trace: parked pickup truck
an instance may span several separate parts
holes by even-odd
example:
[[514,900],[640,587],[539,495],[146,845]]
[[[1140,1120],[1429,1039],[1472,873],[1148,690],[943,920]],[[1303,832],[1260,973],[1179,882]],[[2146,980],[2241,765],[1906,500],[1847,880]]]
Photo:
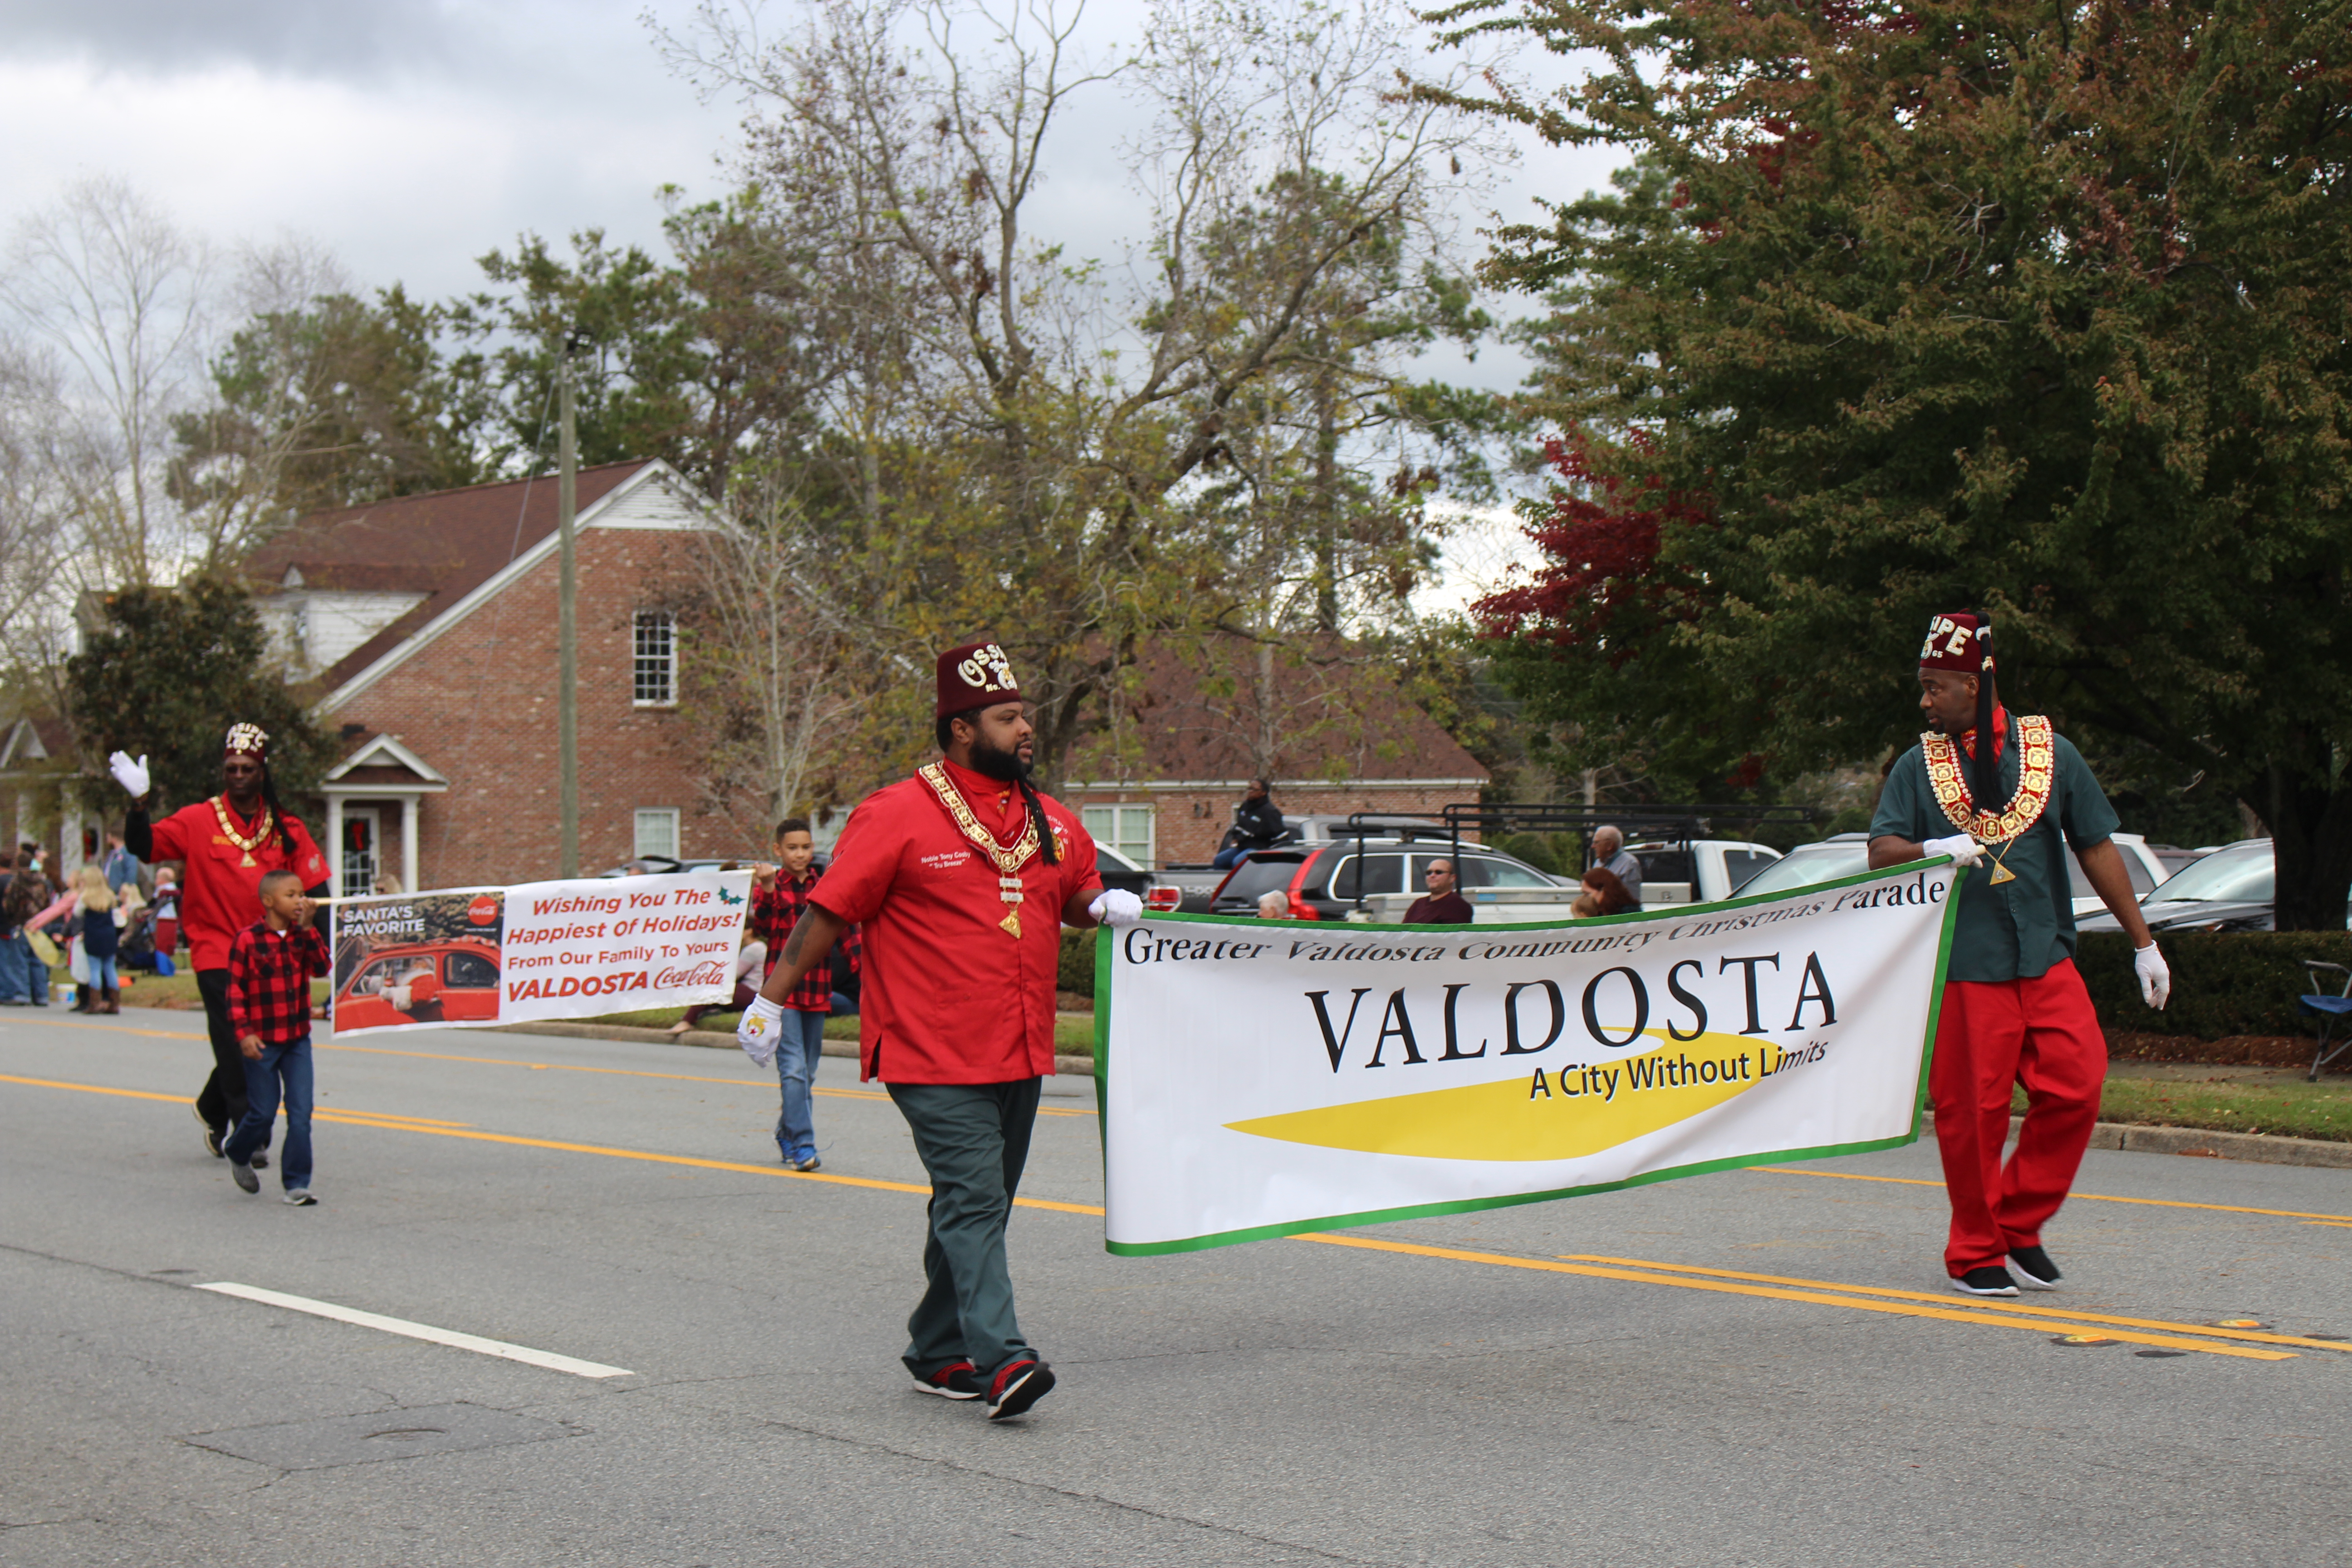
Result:
[[1642,903],[1645,906],[1716,901],[1731,897],[1738,889],[1780,857],[1780,852],[1761,843],[1725,840],[1635,842],[1626,847],[1643,867]]

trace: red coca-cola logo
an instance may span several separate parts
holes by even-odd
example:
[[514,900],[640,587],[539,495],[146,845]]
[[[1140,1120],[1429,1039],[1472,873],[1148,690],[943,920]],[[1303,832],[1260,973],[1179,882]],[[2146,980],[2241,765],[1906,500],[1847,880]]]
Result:
[[656,974],[653,982],[655,988],[716,986],[723,984],[727,976],[727,964],[713,960],[689,969],[664,969]]
[[497,923],[500,910],[499,901],[493,896],[486,894],[476,897],[467,907],[467,919],[472,925],[485,927]]

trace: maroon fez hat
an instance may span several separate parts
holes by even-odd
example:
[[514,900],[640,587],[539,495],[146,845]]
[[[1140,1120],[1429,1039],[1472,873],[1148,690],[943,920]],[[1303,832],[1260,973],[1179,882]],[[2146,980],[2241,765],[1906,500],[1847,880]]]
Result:
[[942,718],[1003,703],[1024,700],[1005,653],[994,641],[984,641],[964,645],[940,654],[937,664],[937,716]]
[[1920,653],[1918,667],[1977,676],[1990,675],[1994,668],[1990,620],[1973,612],[1960,611],[1934,616]]

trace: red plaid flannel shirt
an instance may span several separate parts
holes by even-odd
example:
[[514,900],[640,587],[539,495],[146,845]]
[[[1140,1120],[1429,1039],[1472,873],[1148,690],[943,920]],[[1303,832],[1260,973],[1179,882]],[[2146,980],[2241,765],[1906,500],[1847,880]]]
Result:
[[233,1031],[238,1039],[257,1035],[266,1045],[288,1044],[309,1037],[310,1018],[310,977],[330,974],[332,965],[324,935],[316,926],[275,932],[265,919],[236,933],[230,947],[228,1011]]
[[[803,881],[793,881],[781,868],[768,883],[753,885],[750,923],[754,936],[767,944],[763,979],[778,966],[788,934],[810,906],[822,872],[814,872]],[[831,1007],[831,967],[829,963],[811,970],[783,999],[781,1005],[789,1010],[829,1012]],[[835,952],[846,954],[852,973],[861,973],[862,943],[858,929],[853,924],[838,941]]]

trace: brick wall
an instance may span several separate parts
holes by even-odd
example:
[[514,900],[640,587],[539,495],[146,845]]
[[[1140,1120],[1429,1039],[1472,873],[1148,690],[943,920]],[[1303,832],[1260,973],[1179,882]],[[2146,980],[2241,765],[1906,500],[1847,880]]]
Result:
[[[419,815],[419,883],[425,888],[516,882],[554,877],[560,869],[558,739],[558,564],[552,554],[326,720],[395,735],[451,781],[446,794],[424,796]],[[721,818],[698,810],[697,739],[690,713],[633,706],[634,613],[672,606],[665,586],[686,581],[695,538],[681,532],[589,528],[577,542],[580,852],[583,874],[603,871],[633,855],[635,810],[666,806],[680,811],[680,853],[690,858],[750,850]],[[398,872],[398,816],[384,808],[382,866]]]

